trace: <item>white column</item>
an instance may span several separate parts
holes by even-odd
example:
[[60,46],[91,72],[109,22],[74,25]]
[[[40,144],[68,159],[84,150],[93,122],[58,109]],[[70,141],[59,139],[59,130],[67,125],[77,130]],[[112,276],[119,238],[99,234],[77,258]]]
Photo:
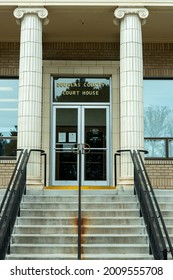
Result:
[[[47,23],[47,17],[48,13],[46,9],[41,7],[35,8],[19,7],[14,10],[14,15],[17,19],[17,22],[21,24],[20,51],[19,80],[19,93],[18,116],[18,148],[41,149],[41,116],[42,94],[42,26],[43,22]],[[40,164],[40,153],[33,152],[30,159],[27,171],[28,184],[37,185],[41,185]]]
[[[115,20],[120,19],[120,142],[121,144],[120,149],[136,149],[144,149],[144,124],[143,83],[143,66],[142,43],[142,32],[141,27],[148,15],[148,10],[144,8],[119,8],[115,10]],[[133,168],[131,159],[128,153],[123,153],[121,157],[121,171],[120,184],[126,185],[133,184]]]

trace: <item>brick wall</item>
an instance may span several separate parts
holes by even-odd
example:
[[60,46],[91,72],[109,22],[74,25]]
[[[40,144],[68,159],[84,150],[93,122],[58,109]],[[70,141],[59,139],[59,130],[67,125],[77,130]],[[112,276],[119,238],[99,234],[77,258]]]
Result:
[[[54,42],[43,43],[43,59],[46,60],[115,60],[113,61],[119,60],[119,43],[105,42],[102,43],[92,42],[83,43]],[[173,43],[144,43],[143,46],[144,68],[144,76],[151,77],[173,77]],[[19,59],[19,50],[20,44],[17,42],[7,42],[9,43],[0,42],[0,76],[13,76],[18,75]]]
[[143,49],[144,69],[144,77],[173,77],[173,44],[171,43],[146,43],[143,45]]
[[146,160],[146,168],[148,172],[148,174],[151,180],[151,182],[154,188],[173,188],[173,161],[171,160]]
[[15,160],[0,160],[0,188],[8,187],[7,186],[9,181],[15,166]]
[[9,43],[1,42],[0,43],[0,76],[18,76],[19,60],[19,43],[7,42]]
[[107,60],[111,60],[118,61],[119,59],[119,44],[110,42],[106,43],[89,42],[85,43],[80,42],[80,43],[75,42],[75,43],[56,42],[54,43],[44,43],[43,46],[43,56],[44,60]]
[[[43,59],[46,60],[112,60],[116,61],[119,60],[119,43],[105,42],[101,43],[93,42],[82,43],[54,42],[45,42],[43,45]],[[144,68],[144,77],[173,77],[173,43],[144,43],[143,46]],[[19,58],[19,50],[20,44],[17,42],[0,42],[0,76],[18,76]],[[146,162],[150,177],[155,187],[167,187],[165,188],[173,187],[172,175],[173,175],[173,161],[146,161]],[[3,184],[7,185],[12,167],[15,163],[11,161],[0,161],[0,187]]]

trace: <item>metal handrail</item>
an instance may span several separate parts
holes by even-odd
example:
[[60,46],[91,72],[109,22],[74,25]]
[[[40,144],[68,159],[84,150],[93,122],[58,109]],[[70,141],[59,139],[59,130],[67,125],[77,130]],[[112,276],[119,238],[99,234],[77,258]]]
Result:
[[[134,166],[135,182],[135,191],[138,196],[138,198],[140,205],[141,212],[143,216],[145,223],[149,239],[151,252],[153,253],[154,259],[167,259],[167,249],[166,245],[160,224],[160,220],[162,220],[165,228],[166,228],[161,212],[160,210],[159,212],[159,218],[155,210],[156,206],[151,197],[148,189],[148,185],[147,178],[145,175],[147,174],[146,170],[143,169],[143,164],[142,166],[141,161],[143,162],[141,155],[139,158],[139,153],[142,152],[147,152],[144,150],[133,151],[129,150],[118,150],[117,152],[121,154],[123,152],[129,152]],[[159,206],[157,202],[158,208]],[[152,188],[151,184],[150,187]]]
[[22,148],[21,151],[17,161],[11,177],[6,190],[0,206],[0,215],[1,217],[1,212],[3,208],[7,197],[10,191],[11,186],[14,179],[15,175],[19,168],[19,166],[21,159],[22,155],[24,151]]
[[81,143],[83,144],[77,144],[77,147],[73,148],[72,147],[72,152],[76,154],[78,154],[79,158],[79,162],[78,167],[79,165],[78,180],[78,242],[77,259],[80,260],[81,260],[82,250],[82,214],[81,204],[82,200],[81,193],[81,187],[82,181],[81,183],[82,169],[81,163],[82,159],[82,154],[88,154],[90,151],[90,145],[86,143]]
[[26,170],[29,159],[31,152],[41,152],[41,155],[44,155],[45,151],[36,149],[32,149],[28,152],[26,148],[25,150],[22,150],[20,154],[13,173],[11,178],[6,192],[0,208],[1,209],[0,228],[0,259],[5,259],[7,252],[10,253],[10,242],[11,236],[17,216],[20,212],[20,205],[22,198],[25,193],[26,187]]
[[81,260],[81,246],[82,240],[81,241],[82,236],[81,238],[82,230],[82,220],[81,203],[81,160],[82,152],[80,148],[78,152],[79,154],[79,171],[78,188],[78,260]]
[[138,155],[140,159],[141,165],[147,181],[149,189],[149,191],[151,194],[156,208],[158,213],[158,218],[160,218],[161,224],[167,241],[169,248],[169,252],[170,252],[173,258],[173,247],[167,230],[162,214],[156,197],[154,191],[149,177],[145,167],[144,163],[142,159],[141,152],[146,152],[143,150],[138,150]]
[[22,154],[18,168],[18,169],[14,175],[14,177],[12,181],[12,186],[10,186],[10,192],[8,198],[6,195],[6,200],[4,200],[4,209],[3,209],[1,218],[0,223],[0,259],[5,259],[6,254],[10,252],[10,240],[12,232],[14,227],[15,221],[17,216],[20,211],[20,204],[26,185],[26,167],[28,160],[28,151],[24,150]]

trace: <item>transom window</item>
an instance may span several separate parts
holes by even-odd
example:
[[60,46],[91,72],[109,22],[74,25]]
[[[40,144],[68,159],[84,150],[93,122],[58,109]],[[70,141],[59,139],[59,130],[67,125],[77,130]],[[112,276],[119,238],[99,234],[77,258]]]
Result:
[[110,78],[102,77],[104,78],[94,77],[74,77],[55,77],[54,79],[53,96],[53,102],[73,102],[77,103],[81,102],[82,103],[86,102],[87,103],[96,102],[100,103],[105,102],[109,102],[110,100]]
[[0,157],[7,157],[16,156],[17,140],[17,133],[18,111],[18,79],[16,78],[0,78]]

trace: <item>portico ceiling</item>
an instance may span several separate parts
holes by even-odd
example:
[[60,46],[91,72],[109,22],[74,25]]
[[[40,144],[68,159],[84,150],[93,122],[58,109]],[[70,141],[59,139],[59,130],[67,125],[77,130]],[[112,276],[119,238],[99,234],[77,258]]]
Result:
[[[114,13],[115,7],[52,7],[48,7],[49,16],[49,24],[43,27],[43,41],[46,42],[114,42],[119,42],[119,27],[113,24]],[[143,42],[173,42],[173,7],[166,8],[160,7],[155,8],[150,6],[149,11],[149,16],[145,25],[142,27],[143,31]],[[9,42],[16,42],[20,40],[20,26],[16,24],[13,14],[15,7],[1,7],[0,12],[0,41]]]

